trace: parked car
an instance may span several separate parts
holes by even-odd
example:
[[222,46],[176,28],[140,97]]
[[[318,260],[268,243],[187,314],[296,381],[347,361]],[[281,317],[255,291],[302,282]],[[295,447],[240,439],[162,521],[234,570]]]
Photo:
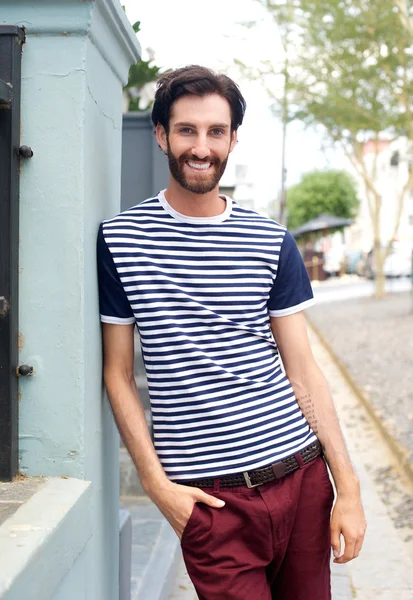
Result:
[[363,254],[361,250],[357,250],[353,251],[346,252],[345,261],[345,272],[348,274],[355,274],[362,275]]
[[[412,248],[408,245],[397,242],[393,242],[390,252],[385,261],[383,266],[383,270],[385,277],[396,277],[411,276],[412,272]],[[363,275],[371,279],[374,279],[376,275],[376,266],[373,248],[367,254],[361,267],[361,271]]]
[[389,255],[386,259],[383,267],[385,277],[397,277],[410,276],[412,272],[412,253],[407,249],[401,249],[392,249]]

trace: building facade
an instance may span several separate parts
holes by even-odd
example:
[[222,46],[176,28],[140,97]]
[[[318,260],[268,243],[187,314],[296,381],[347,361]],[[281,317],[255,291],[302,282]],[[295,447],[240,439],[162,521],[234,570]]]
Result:
[[33,148],[33,158],[21,164],[20,183],[19,283],[19,364],[32,365],[33,375],[19,380],[19,482],[0,484],[0,501],[19,486],[18,509],[0,525],[0,597],[9,600],[113,600],[119,597],[119,438],[102,384],[101,331],[99,319],[96,265],[96,236],[99,223],[120,210],[120,184],[122,113],[122,87],[127,82],[129,67],[139,59],[139,44],[118,0],[19,0],[2,0],[0,22],[24,28],[26,38],[22,56],[21,109],[21,143]]

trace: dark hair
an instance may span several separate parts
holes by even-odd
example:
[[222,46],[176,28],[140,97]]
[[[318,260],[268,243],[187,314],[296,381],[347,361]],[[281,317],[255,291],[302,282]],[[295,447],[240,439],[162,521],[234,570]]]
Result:
[[246,103],[237,84],[226,75],[217,73],[205,67],[196,65],[191,65],[165,73],[158,81],[152,113],[152,120],[155,126],[160,123],[168,133],[171,109],[174,102],[179,98],[186,95],[205,96],[217,93],[229,102],[231,110],[231,128],[234,132],[242,123],[246,107]]

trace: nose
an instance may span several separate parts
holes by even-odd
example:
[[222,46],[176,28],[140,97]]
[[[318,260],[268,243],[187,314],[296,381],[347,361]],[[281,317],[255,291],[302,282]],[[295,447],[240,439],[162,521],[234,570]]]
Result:
[[206,136],[202,135],[198,135],[195,141],[195,143],[192,149],[192,153],[200,159],[202,159],[206,158],[209,154],[210,153],[208,143],[207,145],[207,140]]

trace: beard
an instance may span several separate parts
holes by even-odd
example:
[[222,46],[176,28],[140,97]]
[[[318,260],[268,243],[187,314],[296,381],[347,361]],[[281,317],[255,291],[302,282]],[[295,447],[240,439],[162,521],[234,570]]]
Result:
[[200,159],[193,155],[182,155],[178,157],[173,154],[168,139],[167,144],[167,155],[171,174],[175,180],[181,187],[190,192],[197,194],[205,194],[210,192],[217,186],[225,171],[228,159],[229,153],[223,161],[212,157],[201,160],[205,163],[211,163],[212,173],[202,173],[202,171],[198,173],[194,172],[192,178],[185,173],[185,163],[189,160],[200,161]]

